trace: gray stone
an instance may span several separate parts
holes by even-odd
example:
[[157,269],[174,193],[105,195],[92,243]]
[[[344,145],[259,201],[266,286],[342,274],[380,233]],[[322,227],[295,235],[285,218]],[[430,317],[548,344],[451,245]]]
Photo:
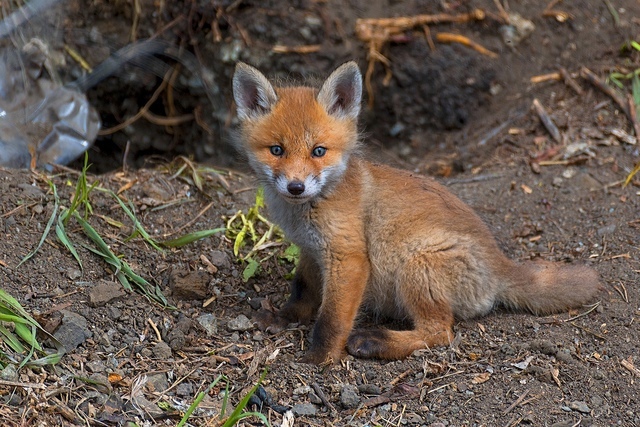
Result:
[[585,401],[572,401],[569,405],[570,409],[583,413],[588,414],[592,411],[591,410]]
[[352,385],[348,384],[343,386],[340,395],[340,401],[343,407],[348,409],[357,407],[360,401],[360,397],[359,397],[357,388]]
[[218,322],[216,317],[211,313],[207,313],[198,317],[196,320],[202,327],[206,332],[208,336],[212,336],[218,334]]
[[74,268],[70,268],[72,269],[67,270],[67,277],[71,280],[75,280],[81,277],[83,275],[82,274],[81,270]]
[[262,300],[263,302],[265,298],[261,297],[255,297],[257,298],[252,298],[248,299],[248,303],[251,307],[252,309],[257,310],[261,309],[262,305]]
[[101,373],[106,371],[106,367],[104,363],[100,360],[92,360],[94,361],[90,361],[85,364],[86,368],[91,372],[96,373]]
[[614,233],[616,229],[616,224],[612,224],[605,226],[598,229],[597,232],[598,236],[603,237],[601,236],[606,236],[610,235]]
[[162,341],[155,344],[152,349],[155,358],[160,360],[164,360],[168,359],[172,357],[172,351],[168,344]]
[[217,250],[213,250],[209,252],[209,259],[212,264],[219,268],[229,268],[231,264],[230,262],[229,255],[225,251]]
[[312,404],[319,405],[323,404],[322,400],[313,392],[311,392],[308,394],[309,400]]
[[169,284],[174,297],[185,300],[200,300],[206,298],[208,285],[211,279],[210,273],[203,271],[173,270],[170,276]]
[[65,310],[60,311],[63,315],[61,324],[55,332],[54,336],[63,346],[68,352],[74,350],[88,338],[93,335],[87,327],[87,319],[76,313]]
[[127,293],[120,283],[105,281],[101,281],[101,282],[89,290],[88,295],[89,305],[92,307],[99,307],[104,306],[108,303],[118,298],[125,297]]
[[158,373],[147,374],[147,382],[148,386],[153,390],[150,391],[161,393],[168,388],[168,382],[166,373],[162,372],[156,372]]
[[254,326],[252,321],[242,314],[233,319],[230,320],[227,325],[227,329],[230,331],[239,331],[241,332],[253,329]]
[[358,391],[363,394],[368,395],[380,395],[381,393],[381,388],[374,384],[369,384],[371,383],[367,384],[362,384],[358,386]]
[[166,335],[166,341],[168,342],[169,346],[172,350],[177,351],[181,350],[186,344],[186,337],[183,331],[179,329],[173,329]]
[[302,416],[315,416],[317,412],[317,410],[316,406],[310,403],[300,403],[302,404],[297,404],[292,407],[292,411],[295,415]]
[[7,364],[0,372],[0,377],[2,380],[9,381],[14,381],[18,380],[18,373],[16,367],[12,364]]
[[296,396],[305,396],[311,391],[311,387],[309,386],[300,386],[302,387],[298,387],[293,390],[293,395]]
[[176,388],[176,394],[179,396],[188,397],[193,395],[194,393],[194,389],[193,385],[189,382],[181,382]]

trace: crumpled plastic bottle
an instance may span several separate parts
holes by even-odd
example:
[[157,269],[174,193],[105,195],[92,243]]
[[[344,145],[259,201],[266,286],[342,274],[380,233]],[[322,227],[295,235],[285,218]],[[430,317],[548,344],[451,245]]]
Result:
[[0,166],[20,168],[44,167],[51,164],[66,164],[74,160],[87,150],[96,138],[101,125],[99,115],[89,103],[85,95],[72,86],[64,86],[53,81],[44,70],[44,64],[46,59],[45,44],[34,38],[19,51],[14,48],[6,48],[0,52]]

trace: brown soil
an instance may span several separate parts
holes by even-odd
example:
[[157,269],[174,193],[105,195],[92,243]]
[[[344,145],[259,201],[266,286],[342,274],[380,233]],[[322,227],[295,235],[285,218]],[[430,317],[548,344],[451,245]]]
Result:
[[[615,135],[634,132],[627,118],[609,98],[577,76],[583,94],[556,80],[532,85],[530,77],[566,68],[571,74],[586,66],[603,78],[614,69],[639,69],[640,53],[620,52],[622,43],[640,37],[640,4],[632,0],[611,0],[621,20],[616,27],[605,1],[561,2],[554,7],[572,15],[566,23],[542,15],[547,2],[511,1],[510,8],[536,24],[534,32],[511,49],[502,42],[493,0],[452,2],[316,1],[167,2],[161,14],[154,2],[144,2],[137,36],[152,34],[180,17],[162,36],[190,47],[215,77],[211,103],[194,77],[185,72],[175,80],[173,108],[164,94],[151,110],[159,115],[188,114],[198,107],[204,120],[167,128],[140,119],[122,132],[99,139],[88,155],[95,172],[109,172],[93,178],[133,203],[140,221],[151,235],[166,239],[192,231],[223,227],[227,218],[253,204],[256,185],[240,163],[232,167],[242,172],[206,173],[202,192],[187,175],[174,176],[178,166],[117,171],[129,140],[128,165],[141,166],[157,153],[169,159],[183,153],[219,165],[232,165],[235,157],[227,142],[233,125],[229,80],[236,60],[251,62],[271,76],[285,79],[324,76],[345,60],[356,58],[365,71],[367,47],[354,36],[355,18],[465,12],[477,7],[494,14],[480,23],[431,25],[431,32],[460,32],[500,55],[495,60],[462,46],[439,44],[431,52],[422,28],[404,33],[382,49],[391,62],[392,78],[385,87],[380,64],[372,77],[376,103],[362,118],[370,157],[437,177],[486,219],[508,256],[520,260],[537,258],[591,264],[602,276],[603,288],[597,307],[546,317],[497,310],[485,318],[455,324],[456,339],[450,347],[420,351],[405,360],[392,362],[346,358],[339,364],[323,368],[298,363],[310,339],[307,326],[295,326],[275,336],[262,332],[249,320],[262,305],[280,306],[288,295],[287,275],[293,266],[280,257],[282,246],[268,249],[258,274],[245,283],[230,240],[219,234],[178,249],[157,251],[132,234],[132,223],[108,194],[94,190],[90,199],[94,209],[90,222],[115,252],[164,293],[177,310],[166,309],[133,292],[123,293],[111,267],[81,245],[82,271],[52,232],[36,256],[16,269],[20,259],[35,247],[55,206],[44,175],[24,171],[0,169],[0,282],[44,327],[66,343],[68,352],[55,368],[23,368],[15,377],[5,367],[0,384],[0,413],[6,425],[146,425],[175,425],[181,413],[220,373],[228,377],[231,403],[235,405],[268,367],[264,389],[274,405],[261,408],[275,426],[283,422],[276,409],[294,408],[294,425],[573,426],[640,426],[638,350],[640,192],[637,178],[624,188],[621,183],[640,159],[638,147]],[[92,2],[83,9],[71,1],[62,39],[94,64],[127,42],[133,16],[129,2]],[[107,128],[138,112],[158,85],[157,77],[129,68],[89,90]],[[190,421],[192,425],[216,425],[225,387],[216,386],[209,392]],[[560,144],[551,139],[530,104],[535,97],[544,105],[563,135]],[[67,206],[78,173],[64,170],[49,176]],[[276,54],[270,51],[274,44],[290,46],[321,44],[319,52],[304,54]],[[86,241],[73,221],[69,233],[75,241]],[[215,22],[222,40],[214,41]],[[534,160],[555,160],[540,167]],[[119,228],[106,218],[124,223]]]

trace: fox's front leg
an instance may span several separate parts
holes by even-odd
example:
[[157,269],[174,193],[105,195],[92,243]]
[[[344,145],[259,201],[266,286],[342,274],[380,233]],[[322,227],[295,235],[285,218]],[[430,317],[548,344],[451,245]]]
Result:
[[321,304],[312,335],[312,343],[308,353],[303,357],[303,362],[319,364],[327,362],[337,362],[341,357],[363,297],[364,291],[368,280],[370,267],[368,258],[364,249],[360,251],[346,253],[334,252],[329,254],[325,267],[326,275]]
[[288,324],[298,322],[304,324],[310,323],[317,312],[321,303],[322,295],[322,281],[320,265],[308,254],[302,249],[295,276],[291,284],[291,294],[286,304],[276,313],[264,311],[259,314],[257,319],[263,328],[273,333],[277,333],[287,327]]

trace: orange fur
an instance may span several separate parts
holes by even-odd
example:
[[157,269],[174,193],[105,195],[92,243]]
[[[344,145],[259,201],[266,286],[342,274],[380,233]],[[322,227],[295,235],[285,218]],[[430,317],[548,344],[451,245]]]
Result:
[[[271,322],[281,327],[290,321],[310,321],[316,316],[311,348],[304,360],[315,363],[340,359],[345,348],[355,356],[394,359],[409,356],[415,349],[450,343],[454,319],[485,315],[498,304],[544,314],[578,306],[591,299],[600,287],[597,273],[588,267],[543,263],[516,264],[503,255],[487,227],[470,208],[436,182],[407,172],[367,162],[358,155],[357,117],[361,98],[361,75],[353,62],[336,69],[319,90],[303,87],[275,89],[258,70],[239,63],[234,78],[234,93],[241,122],[242,148],[263,184],[271,218],[282,227],[289,238],[301,248],[301,258],[289,301]],[[414,329],[406,331],[352,329],[360,309],[367,309],[382,315],[411,320]]]

